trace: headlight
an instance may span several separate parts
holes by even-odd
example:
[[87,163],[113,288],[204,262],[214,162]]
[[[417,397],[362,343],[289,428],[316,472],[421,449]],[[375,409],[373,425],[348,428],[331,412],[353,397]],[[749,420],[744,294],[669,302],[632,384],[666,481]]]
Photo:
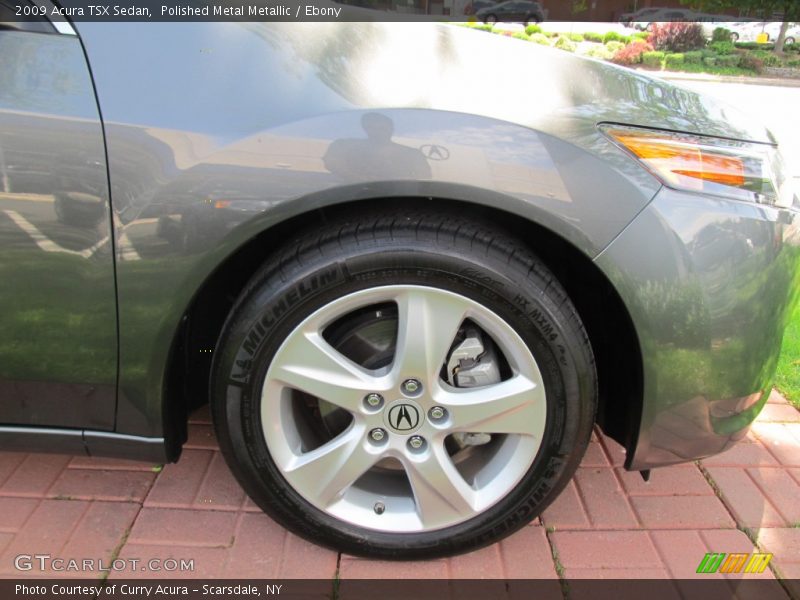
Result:
[[636,158],[668,187],[683,190],[766,204],[779,204],[779,182],[775,172],[780,168],[777,147],[766,143],[752,143],[698,135],[602,123],[600,130],[615,143]]

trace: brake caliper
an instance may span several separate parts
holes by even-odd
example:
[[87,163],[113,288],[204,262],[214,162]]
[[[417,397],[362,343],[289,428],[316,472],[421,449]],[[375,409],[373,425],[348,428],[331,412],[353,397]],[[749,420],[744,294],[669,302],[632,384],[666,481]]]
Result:
[[[463,331],[463,340],[452,351],[448,359],[447,368],[448,381],[453,387],[464,388],[481,387],[501,382],[501,378],[496,351],[493,343],[485,338],[483,333],[475,326],[467,325]],[[492,435],[486,433],[466,432],[456,432],[452,436],[460,447],[482,445],[489,443]]]

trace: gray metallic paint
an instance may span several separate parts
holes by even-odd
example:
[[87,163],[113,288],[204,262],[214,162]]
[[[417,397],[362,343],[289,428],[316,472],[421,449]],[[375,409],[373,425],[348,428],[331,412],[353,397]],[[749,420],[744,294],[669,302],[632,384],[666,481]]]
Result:
[[[602,269],[628,306],[643,351],[645,400],[637,450],[629,455],[629,468],[646,468],[720,451],[748,425],[772,375],[796,259],[794,249],[780,236],[793,227],[794,212],[682,194],[667,189],[596,129],[599,122],[618,122],[770,143],[770,134],[729,108],[684,89],[596,61],[451,26],[393,24],[80,23],[76,26],[88,53],[105,127],[114,214],[120,338],[117,433],[155,439],[165,434],[163,408],[167,362],[183,315],[200,286],[230,255],[256,235],[309,210],[360,200],[378,202],[387,198],[439,198],[497,207],[544,227],[570,243]],[[444,161],[431,159],[432,147],[449,155]]]
[[110,213],[103,139],[97,104],[80,42],[75,37],[0,30],[0,255],[0,398],[0,424],[114,429],[117,368],[116,314]]
[[[533,110],[534,84],[518,93],[495,84],[478,97],[469,83],[473,71],[497,49],[501,65],[520,60],[520,44],[494,44],[490,37],[450,27],[329,24],[296,27],[274,24],[154,24],[144,28],[121,24],[78,24],[90,58],[106,127],[114,205],[142,260],[125,260],[123,243],[118,245],[121,367],[119,421],[127,433],[156,436],[161,430],[160,400],[167,355],[181,317],[199,286],[228,253],[271,225],[316,207],[356,200],[406,196],[449,198],[500,207],[553,230],[592,257],[601,251],[658,190],[660,184],[603,137],[591,120],[569,119],[568,125],[554,126],[566,117],[556,105]],[[216,222],[201,230],[202,243],[179,247],[160,238],[151,219],[168,216],[179,228],[200,220]],[[392,141],[370,140],[361,124],[365,112],[378,111],[393,124]],[[451,155],[447,161],[429,161],[430,175],[420,176],[414,167],[425,145],[445,146]],[[209,217],[198,216],[204,201],[218,197],[233,199],[241,208]],[[543,59],[534,51],[529,58],[541,78],[560,68],[558,53]],[[431,60],[388,65],[384,62],[410,51]],[[158,290],[146,308],[136,290]],[[431,87],[435,74],[449,73],[446,87]],[[336,146],[349,155],[334,161],[327,153]],[[142,48],[136,33],[147,31],[148,44]],[[360,164],[358,169],[336,170],[340,163]],[[567,107],[566,90],[552,96]],[[378,167],[364,158],[383,153]],[[139,321],[144,311],[153,316],[150,324]]]
[[742,437],[768,398],[780,350],[784,327],[799,288],[798,263],[800,256],[797,211],[678,192],[664,188],[647,208],[596,260],[624,299],[636,328],[643,354],[645,402],[637,447],[625,465],[636,470],[688,461],[721,452]]

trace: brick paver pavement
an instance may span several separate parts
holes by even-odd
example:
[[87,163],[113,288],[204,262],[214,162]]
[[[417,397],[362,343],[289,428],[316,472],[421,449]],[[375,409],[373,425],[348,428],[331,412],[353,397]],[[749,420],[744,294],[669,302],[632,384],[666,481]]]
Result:
[[[775,392],[748,437],[726,453],[700,462],[655,470],[649,483],[621,468],[625,452],[616,444],[596,432],[578,473],[558,500],[535,522],[496,545],[459,557],[419,562],[389,563],[342,555],[300,539],[273,522],[253,505],[232,477],[219,452],[206,409],[197,412],[191,420],[189,439],[180,462],[160,469],[149,464],[107,459],[0,452],[0,578],[33,575],[82,576],[78,573],[55,571],[20,573],[13,565],[18,554],[49,554],[53,557],[111,559],[194,559],[195,571],[170,574],[199,578],[386,578],[536,578],[576,580],[586,578],[691,578],[705,552],[753,552],[755,540],[760,549],[775,554],[765,578],[800,579],[800,413]],[[125,570],[109,577],[160,577],[165,573]]]

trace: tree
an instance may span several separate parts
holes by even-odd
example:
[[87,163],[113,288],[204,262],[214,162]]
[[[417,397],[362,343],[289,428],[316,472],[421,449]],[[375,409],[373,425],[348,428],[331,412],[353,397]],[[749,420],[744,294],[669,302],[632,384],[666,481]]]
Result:
[[738,9],[740,17],[749,16],[760,16],[766,20],[776,15],[782,15],[782,25],[773,50],[777,53],[782,53],[789,22],[800,20],[800,1],[796,0],[681,0],[681,3],[706,12],[724,11],[730,9]]

